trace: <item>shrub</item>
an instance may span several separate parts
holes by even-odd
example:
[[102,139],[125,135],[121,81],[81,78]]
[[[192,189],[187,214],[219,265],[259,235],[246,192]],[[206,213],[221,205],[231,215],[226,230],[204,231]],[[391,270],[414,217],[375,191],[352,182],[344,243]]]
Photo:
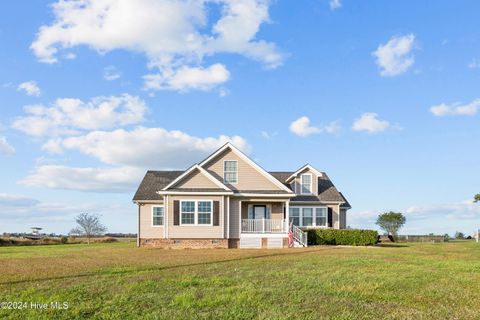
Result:
[[345,245],[362,246],[375,245],[378,241],[378,232],[373,230],[351,229],[307,229],[308,235],[308,245]]
[[62,236],[60,239],[60,241],[62,244],[66,244],[68,242],[68,238],[66,236]]
[[105,238],[100,238],[95,240],[94,242],[99,243],[110,243],[117,242],[118,240],[112,237],[103,237]]

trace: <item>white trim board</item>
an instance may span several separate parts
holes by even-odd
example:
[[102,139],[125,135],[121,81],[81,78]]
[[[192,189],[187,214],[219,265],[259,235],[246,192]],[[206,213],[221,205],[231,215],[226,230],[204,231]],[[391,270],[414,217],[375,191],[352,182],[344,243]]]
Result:
[[204,160],[199,164],[202,167],[224,151],[228,148],[243,160],[250,165],[271,182],[278,187],[283,190],[289,192],[287,193],[292,193],[292,191],[265,170],[232,144],[231,143],[227,143],[224,145]]
[[313,167],[309,164],[305,164],[302,168],[299,169],[290,176],[285,182],[287,183],[297,176],[300,173],[307,169],[308,169],[314,173],[319,177],[321,177],[323,176],[322,172],[319,171]]
[[231,189],[217,179],[206,170],[202,167],[197,164],[195,164],[175,179],[162,189],[162,191],[165,191],[179,182],[187,176],[194,170],[197,169],[203,174],[210,180],[220,188],[229,191],[231,191]]

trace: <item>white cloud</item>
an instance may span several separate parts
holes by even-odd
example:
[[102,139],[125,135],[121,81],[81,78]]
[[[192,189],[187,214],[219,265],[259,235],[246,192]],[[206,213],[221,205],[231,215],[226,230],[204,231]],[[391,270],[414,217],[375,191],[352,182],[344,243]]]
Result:
[[19,181],[20,184],[32,187],[46,187],[56,189],[64,189],[95,192],[132,192],[144,174],[144,170],[138,168],[128,167],[106,168],[78,168],[59,165],[45,165],[36,168],[30,175]]
[[335,10],[341,8],[342,6],[341,0],[330,0],[329,5],[331,10]]
[[323,127],[323,131],[330,134],[335,134],[341,131],[341,127],[338,121],[335,121],[331,122],[327,125]]
[[415,40],[415,35],[409,33],[409,35],[393,37],[385,44],[380,44],[378,48],[372,53],[376,58],[376,64],[381,68],[380,74],[383,76],[396,76],[406,72],[414,63],[414,56],[412,52]]
[[41,89],[40,89],[35,81],[26,81],[28,82],[24,82],[18,85],[17,90],[20,91],[24,91],[27,95],[32,96],[36,96],[36,97],[40,96],[41,92]]
[[121,73],[113,66],[108,66],[104,68],[103,76],[105,80],[110,81],[112,81],[120,78],[121,77]]
[[178,69],[173,72],[164,72],[164,74],[157,73],[155,74],[149,74],[144,76],[145,84],[145,89],[162,90],[174,90],[184,92],[194,89],[207,91],[220,84],[226,82],[231,75],[224,65],[220,64],[215,64],[207,68],[197,67],[189,67],[185,66]]
[[112,131],[94,131],[82,136],[51,140],[43,146],[44,150],[58,153],[65,149],[77,150],[85,154],[96,158],[104,163],[111,165],[128,166],[153,169],[184,169],[199,161],[227,142],[231,142],[239,148],[248,153],[250,148],[245,139],[238,136],[226,136],[199,138],[180,131],[168,131],[162,128],[151,128],[139,127],[130,131],[120,129]]
[[[105,0],[101,1],[85,0],[82,1],[59,1],[52,6],[55,19],[52,24],[41,27],[31,48],[40,61],[48,63],[57,63],[59,51],[79,46],[87,46],[101,53],[117,50],[126,50],[145,54],[149,62],[147,66],[158,71],[158,78],[162,80],[158,86],[150,86],[150,89],[167,89],[176,90],[177,86],[171,84],[168,79],[180,77],[175,74],[182,70],[204,70],[212,67],[204,68],[202,64],[204,56],[212,56],[218,53],[230,53],[239,54],[261,62],[267,67],[274,68],[282,64],[284,57],[278,50],[274,43],[258,40],[256,36],[262,24],[269,22],[269,0],[211,0],[199,1],[139,0],[135,1],[123,0]],[[206,90],[202,78],[200,84],[189,82],[187,88]],[[220,15],[211,14],[213,6],[218,7]],[[207,89],[219,84],[218,80],[208,84]],[[147,82],[157,74],[152,73],[146,78]],[[213,17],[219,17],[216,21],[208,21]],[[229,77],[223,77],[219,80],[227,81]]]
[[3,193],[0,193],[0,207],[7,208],[17,207],[24,206],[29,206],[34,205],[38,203],[38,201],[29,197],[21,195],[15,195]]
[[352,129],[356,131],[366,131],[370,133],[376,133],[384,131],[391,127],[391,124],[387,121],[378,119],[378,114],[374,113],[364,113],[359,118],[355,120],[353,124]]
[[431,205],[413,206],[409,207],[406,211],[407,215],[408,216],[414,219],[424,219],[434,217],[444,217],[451,220],[462,219],[476,219],[480,218],[480,206],[471,200],[465,200],[465,201],[449,203],[443,203]]
[[15,148],[8,143],[5,137],[0,137],[0,154],[9,155],[14,155],[16,152]]
[[271,139],[278,135],[278,132],[271,132],[265,131],[261,131],[261,133],[260,133],[263,138],[267,139]]
[[480,99],[477,99],[467,104],[454,103],[449,105],[444,103],[437,105],[435,105],[430,108],[430,112],[436,116],[451,116],[455,115],[464,116],[475,116],[480,109]]
[[69,99],[71,98],[57,99],[49,108],[41,105],[26,106],[25,110],[28,116],[18,118],[13,122],[12,127],[33,136],[52,136],[68,134],[76,134],[80,130],[108,129],[116,126],[136,124],[142,121],[147,110],[145,103],[139,98],[125,94],[120,96],[100,97],[93,98],[89,102],[85,102],[79,99]]
[[337,133],[340,129],[338,122],[334,121],[325,126],[310,126],[310,119],[306,116],[302,116],[290,124],[289,128],[291,132],[299,136],[304,137],[308,136],[312,134],[320,133],[324,132],[334,134],[332,133]]
[[474,59],[468,64],[468,68],[473,69],[479,69],[480,67],[480,61],[476,59]]

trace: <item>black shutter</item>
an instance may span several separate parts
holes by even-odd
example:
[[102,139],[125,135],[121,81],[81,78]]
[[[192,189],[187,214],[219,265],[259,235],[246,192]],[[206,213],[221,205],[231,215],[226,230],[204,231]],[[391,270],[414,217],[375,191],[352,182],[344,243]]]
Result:
[[332,208],[329,207],[328,210],[328,214],[327,221],[328,227],[332,227]]
[[178,226],[179,224],[180,217],[179,208],[179,202],[178,200],[174,200],[173,202],[174,206],[174,220],[173,225]]
[[219,201],[213,201],[213,226],[218,226],[220,225],[219,212]]

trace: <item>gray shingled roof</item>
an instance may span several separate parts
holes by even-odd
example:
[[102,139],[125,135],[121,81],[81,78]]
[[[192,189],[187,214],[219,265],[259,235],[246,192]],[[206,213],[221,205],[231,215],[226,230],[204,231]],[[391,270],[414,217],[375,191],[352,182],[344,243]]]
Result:
[[[160,190],[181,175],[185,171],[147,171],[147,172],[138,189],[133,199],[134,201],[149,200],[159,200],[162,198],[156,192]],[[291,201],[333,201],[346,202],[341,207],[350,207],[350,205],[344,196],[339,192],[326,174],[322,172],[323,176],[318,178],[318,186],[319,192],[318,196],[313,196],[299,195],[291,198]],[[274,177],[290,189],[290,184],[285,184],[285,180],[295,172],[268,172]],[[287,192],[282,190],[265,190],[261,191],[255,190],[235,190],[234,193],[252,193],[275,194],[287,194]],[[207,189],[201,188],[203,189],[193,189],[187,191],[218,192],[223,192],[226,190],[220,189]]]
[[185,171],[147,171],[147,172],[133,198],[134,201],[145,200],[161,200],[161,197],[156,192],[167,186],[170,182],[174,180]]
[[343,193],[340,192],[340,194],[342,197],[344,202],[341,206],[341,208],[351,208],[351,206],[347,199],[344,197]]
[[[346,200],[340,193],[336,188],[326,173],[322,171],[322,177],[318,177],[318,196],[311,196],[299,195],[295,197],[291,198],[291,201],[337,201],[342,202]],[[278,180],[291,189],[290,185],[284,182],[295,172],[268,172]]]

